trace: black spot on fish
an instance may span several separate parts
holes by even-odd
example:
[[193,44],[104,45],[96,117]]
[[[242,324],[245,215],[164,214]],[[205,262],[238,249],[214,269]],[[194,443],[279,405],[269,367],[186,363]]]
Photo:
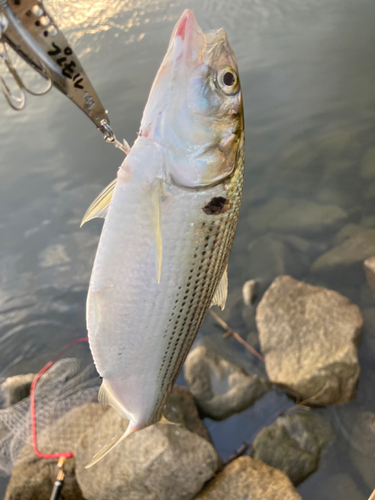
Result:
[[207,205],[203,207],[204,214],[205,213],[209,215],[214,215],[221,214],[225,209],[226,199],[222,197],[213,197]]

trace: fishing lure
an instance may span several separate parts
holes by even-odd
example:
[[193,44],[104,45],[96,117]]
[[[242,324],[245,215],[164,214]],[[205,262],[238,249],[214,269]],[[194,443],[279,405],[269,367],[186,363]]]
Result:
[[[26,102],[26,93],[34,95],[43,95],[50,91],[52,87],[56,88],[76,104],[103,134],[106,141],[113,144],[127,154],[130,149],[126,142],[122,143],[117,140],[111,127],[109,117],[86,73],[72,47],[45,8],[42,2],[33,0],[0,0],[0,58],[5,64],[18,89],[17,95],[12,92],[4,78],[0,77],[1,90],[10,106],[17,111],[24,109]],[[28,88],[12,63],[7,50],[7,44],[33,68],[48,80],[47,86],[42,92],[35,92]]]

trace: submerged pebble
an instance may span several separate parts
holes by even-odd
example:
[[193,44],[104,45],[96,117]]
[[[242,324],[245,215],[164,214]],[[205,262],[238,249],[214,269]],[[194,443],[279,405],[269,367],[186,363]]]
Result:
[[297,485],[318,468],[320,454],[323,448],[332,438],[332,433],[330,425],[327,420],[317,415],[303,414],[281,416],[271,425],[262,429],[256,437],[253,443],[252,457],[283,471],[288,475],[294,485]]
[[363,325],[363,320],[359,308],[348,299],[337,292],[298,281],[288,276],[278,276],[268,289],[257,308],[256,317],[262,352],[264,356],[267,373],[272,382],[318,404],[333,404],[346,402],[353,398],[360,370],[359,366],[357,348]]
[[312,266],[312,271],[323,271],[338,266],[343,265],[348,266],[362,261],[375,254],[375,229],[371,228],[370,229],[351,224],[344,227],[336,236],[336,245],[316,259]]
[[249,407],[258,399],[270,390],[270,384],[264,380],[254,376],[247,375],[241,367],[221,357],[217,354],[203,346],[199,346],[189,353],[185,365],[185,377],[196,400],[202,414],[216,420],[222,420]]
[[368,285],[373,295],[375,299],[375,255],[374,255],[364,261],[364,268]]

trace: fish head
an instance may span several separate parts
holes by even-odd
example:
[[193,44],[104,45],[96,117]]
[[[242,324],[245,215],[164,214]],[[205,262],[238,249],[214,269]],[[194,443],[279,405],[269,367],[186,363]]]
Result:
[[190,10],[185,10],[175,27],[164,59],[154,81],[141,123],[140,135],[158,144],[165,152],[165,173],[175,184],[188,188],[200,188],[217,184],[227,178],[234,171],[239,151],[243,145],[243,118],[242,97],[236,60],[223,28],[204,33]]

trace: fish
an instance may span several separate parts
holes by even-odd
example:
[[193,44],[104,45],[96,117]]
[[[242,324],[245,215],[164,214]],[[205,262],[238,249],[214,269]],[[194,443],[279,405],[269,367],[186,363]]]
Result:
[[117,177],[98,197],[89,208],[83,219],[82,224],[95,217],[105,217],[90,280],[87,302],[87,323],[89,342],[95,365],[103,381],[98,396],[100,403],[112,405],[129,424],[125,432],[103,448],[86,467],[92,466],[129,435],[166,419],[162,415],[164,405],[206,314],[211,305],[225,306],[228,288],[227,269],[228,259],[236,229],[242,194],[245,152],[243,106],[237,63],[223,28],[203,33],[192,11],[185,10],[175,27],[165,56],[154,80],[144,111],[137,139],[118,171]]

